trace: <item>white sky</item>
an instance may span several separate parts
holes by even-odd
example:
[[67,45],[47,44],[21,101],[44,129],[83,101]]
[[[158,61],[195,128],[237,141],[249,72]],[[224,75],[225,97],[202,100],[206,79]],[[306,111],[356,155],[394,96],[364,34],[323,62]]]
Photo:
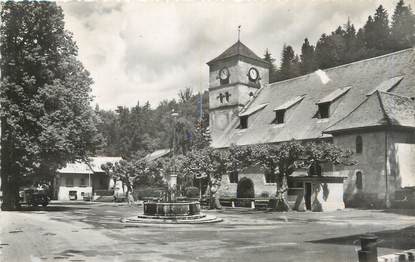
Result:
[[[307,36],[313,45],[322,33],[329,33],[341,24],[345,24],[348,16],[358,29],[364,24],[368,16],[373,14],[380,3],[388,10],[390,18],[397,0],[340,0],[336,1],[322,0],[282,0],[278,1],[256,1],[242,2],[222,1],[198,2],[194,1],[180,2],[99,1],[93,2],[71,1],[60,2],[65,14],[66,28],[72,32],[79,48],[80,59],[89,71],[94,80],[93,91],[95,102],[105,109],[115,109],[117,105],[132,106],[149,100],[154,108],[162,99],[176,98],[179,90],[190,86],[196,91],[208,89],[208,69],[206,62],[217,56],[237,40],[237,26],[242,25],[241,40],[258,55],[262,57],[266,48],[279,60],[281,50],[284,43],[291,44],[298,52],[305,37]],[[405,3],[415,6],[415,0],[406,0]]]

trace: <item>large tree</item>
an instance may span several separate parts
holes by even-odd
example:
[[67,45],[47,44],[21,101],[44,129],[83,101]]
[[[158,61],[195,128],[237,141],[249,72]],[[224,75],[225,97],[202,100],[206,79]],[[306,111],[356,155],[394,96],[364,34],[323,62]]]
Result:
[[411,47],[415,44],[415,15],[413,14],[410,6],[406,6],[403,0],[400,0],[397,4],[394,11],[392,18],[391,27],[391,37],[393,41],[393,49],[398,50]]
[[1,53],[1,168],[3,199],[2,210],[15,210],[18,206],[18,194],[19,186],[34,176],[38,179],[50,179],[53,175],[57,168],[64,166],[67,162],[81,159],[85,160],[90,152],[100,143],[95,126],[96,122],[94,113],[90,106],[91,98],[90,93],[92,81],[88,73],[77,58],[77,47],[70,32],[66,31],[64,27],[64,16],[61,8],[52,2],[15,2],[10,1],[1,3],[0,49]]
[[304,42],[302,45],[300,59],[301,57],[301,72],[302,74],[306,74],[314,71],[317,69],[317,65],[315,55],[315,50],[314,46],[310,44],[308,39],[306,38],[305,37]]
[[223,176],[232,174],[236,172],[240,172],[249,166],[251,162],[251,150],[249,146],[244,147],[232,145],[229,149],[215,149],[208,147],[201,150],[193,150],[187,154],[183,161],[181,171],[185,176],[196,177],[205,177],[208,181],[210,201],[210,208],[215,209],[220,209],[221,207],[219,200],[219,191]]

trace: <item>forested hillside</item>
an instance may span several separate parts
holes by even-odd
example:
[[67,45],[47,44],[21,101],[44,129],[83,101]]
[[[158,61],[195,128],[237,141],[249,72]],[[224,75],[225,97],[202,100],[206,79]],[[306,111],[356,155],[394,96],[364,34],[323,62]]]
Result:
[[[122,156],[126,158],[143,155],[158,149],[171,147],[173,134],[173,126],[176,126],[175,136],[178,153],[184,153],[194,147],[203,147],[206,143],[208,133],[207,128],[209,123],[208,116],[208,91],[201,94],[194,94],[191,88],[187,88],[178,92],[178,99],[165,100],[160,103],[156,108],[152,109],[149,102],[142,104],[138,101],[136,106],[130,108],[126,107],[120,106],[114,111],[110,110],[100,110],[98,106],[95,110],[100,119],[98,126],[98,130],[102,133],[105,139],[105,145],[99,154],[111,156]],[[176,124],[174,125],[173,111],[178,113],[176,120]]]
[[264,59],[273,64],[270,73],[270,81],[272,82],[284,80],[306,74],[314,71],[317,69],[324,69],[393,52],[415,46],[415,16],[410,6],[405,4],[403,0],[399,0],[390,19],[388,14],[381,4],[373,15],[369,16],[366,23],[362,28],[356,29],[350,20],[343,25],[339,25],[334,31],[328,34],[324,32],[315,45],[312,45],[306,37],[303,43],[300,55],[295,54],[293,47],[289,45],[284,45],[281,54],[281,59],[279,67],[275,66],[273,57],[267,49],[264,55]]

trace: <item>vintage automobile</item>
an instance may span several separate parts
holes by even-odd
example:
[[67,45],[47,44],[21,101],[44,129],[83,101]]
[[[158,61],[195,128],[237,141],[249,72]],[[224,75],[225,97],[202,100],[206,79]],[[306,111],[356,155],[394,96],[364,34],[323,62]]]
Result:
[[50,200],[50,198],[47,193],[47,190],[43,189],[35,188],[25,188],[19,192],[20,196],[20,204],[25,204],[29,206],[36,206],[41,205],[45,207],[49,204]]

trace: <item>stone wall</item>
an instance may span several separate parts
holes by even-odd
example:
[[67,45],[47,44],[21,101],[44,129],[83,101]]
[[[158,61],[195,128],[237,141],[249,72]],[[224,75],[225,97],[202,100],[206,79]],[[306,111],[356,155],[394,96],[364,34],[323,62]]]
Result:
[[[357,132],[350,134],[336,135],[333,140],[335,144],[345,149],[349,149],[354,152],[353,159],[357,161],[356,165],[350,166],[339,166],[334,168],[339,174],[347,177],[344,184],[344,198],[347,206],[359,206],[380,207],[386,204],[385,200],[386,196],[386,188],[388,186],[389,198],[393,200],[394,192],[400,188],[399,172],[400,166],[409,164],[404,159],[401,163],[397,156],[399,156],[397,145],[402,142],[414,144],[413,133],[409,132],[395,131],[378,131],[374,132]],[[363,148],[362,153],[356,153],[356,136],[362,136]],[[356,173],[360,171],[362,175],[363,188],[361,190],[356,187]],[[385,171],[387,167],[388,180],[386,181]],[[387,153],[385,145],[387,141]]]
[[[238,174],[238,181],[245,177],[252,180],[254,185],[255,197],[261,197],[261,194],[267,194],[270,196],[275,196],[276,190],[276,183],[266,183],[264,174],[259,170],[252,169],[242,173]],[[237,183],[230,183],[229,177],[230,176],[226,175],[222,177],[222,183],[220,188],[219,193],[221,197],[237,197]]]

